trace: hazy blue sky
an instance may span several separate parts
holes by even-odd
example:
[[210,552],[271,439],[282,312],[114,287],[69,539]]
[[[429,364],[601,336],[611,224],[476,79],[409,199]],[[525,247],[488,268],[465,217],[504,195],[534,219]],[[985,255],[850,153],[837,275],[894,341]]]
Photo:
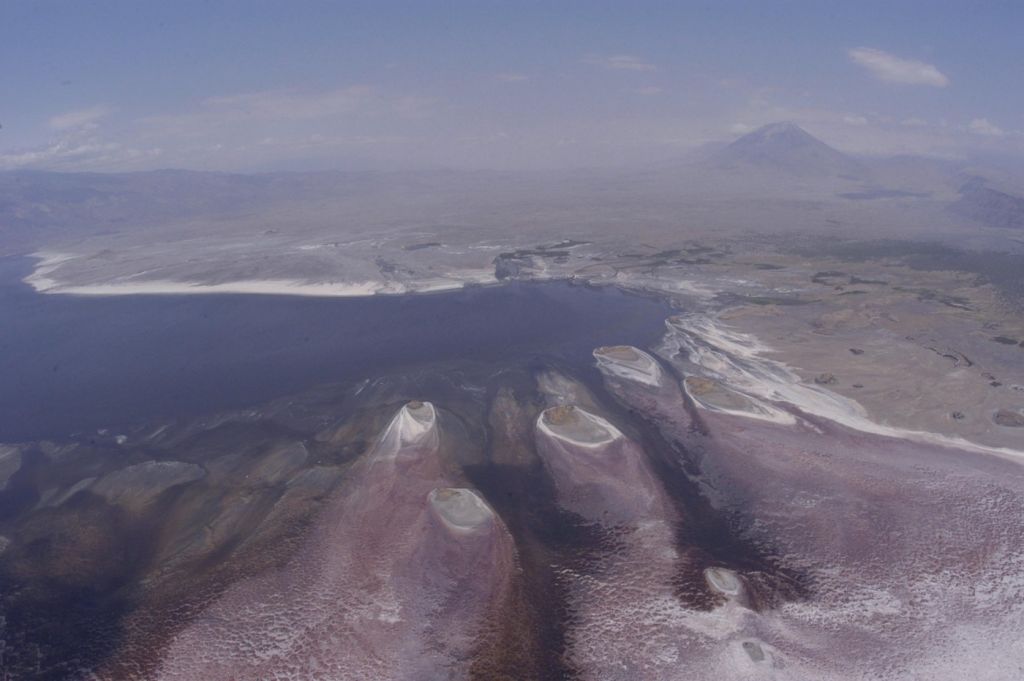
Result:
[[960,155],[976,150],[1024,152],[1024,2],[571,2],[192,2],[37,2],[6,0],[0,27],[0,168],[125,169],[168,167],[244,170],[337,167],[561,167],[661,159],[710,140],[728,139],[765,122],[791,119],[839,148],[858,152]]

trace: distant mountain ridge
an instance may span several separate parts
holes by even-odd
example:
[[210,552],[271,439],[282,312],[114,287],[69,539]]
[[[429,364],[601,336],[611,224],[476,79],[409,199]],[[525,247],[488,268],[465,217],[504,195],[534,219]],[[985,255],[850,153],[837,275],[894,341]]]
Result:
[[636,224],[656,224],[673,233],[679,221],[708,230],[752,228],[781,233],[802,229],[824,231],[851,224],[881,233],[928,234],[943,233],[972,238],[986,228],[1015,231],[1014,236],[984,235],[985,239],[1015,239],[1024,231],[1024,167],[915,156],[857,157],[833,148],[792,123],[772,123],[732,141],[708,143],[686,155],[640,167],[551,171],[408,170],[404,171],[305,171],[249,174],[176,170],[116,173],[79,173],[0,170],[0,256],[71,247],[86,237],[109,243],[145,243],[153,238],[200,239],[214,229],[226,238],[307,239],[315,235],[332,244],[339,234],[417,225],[426,228],[460,229],[512,220],[539,230],[540,218],[505,217],[507,211],[540,215],[586,233],[597,224],[607,233],[631,234]]
[[726,170],[753,169],[803,177],[822,176],[848,177],[852,179],[861,179],[866,173],[866,167],[855,159],[817,139],[795,124],[788,122],[768,124],[741,137],[722,149],[710,155],[701,165]]
[[986,226],[1004,229],[1024,230],[1024,198],[990,187],[984,178],[975,176],[969,178],[960,189],[960,199],[949,207],[954,213]]

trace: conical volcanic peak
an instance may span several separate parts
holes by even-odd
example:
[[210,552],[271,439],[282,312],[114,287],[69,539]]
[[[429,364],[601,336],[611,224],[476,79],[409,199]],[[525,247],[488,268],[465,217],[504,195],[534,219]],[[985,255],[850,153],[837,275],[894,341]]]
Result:
[[842,176],[857,177],[864,173],[864,169],[859,162],[819,140],[795,124],[788,122],[780,122],[764,126],[738,139],[711,157],[707,163],[720,168],[740,169],[750,167],[803,176]]

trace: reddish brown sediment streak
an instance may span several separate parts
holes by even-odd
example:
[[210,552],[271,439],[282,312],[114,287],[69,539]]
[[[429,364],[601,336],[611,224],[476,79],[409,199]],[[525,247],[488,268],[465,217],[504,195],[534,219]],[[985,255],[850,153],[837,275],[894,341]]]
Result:
[[621,680],[644,679],[676,679],[684,667],[687,648],[699,638],[685,626],[686,612],[675,596],[671,583],[681,558],[674,546],[672,506],[648,465],[642,451],[607,420],[576,407],[560,406],[545,410],[537,420],[537,446],[555,484],[559,505],[598,526],[607,538],[595,559],[583,571],[571,565],[561,566],[559,576],[567,592],[569,603],[568,655],[583,679]]
[[538,449],[555,483],[560,505],[588,520],[610,525],[637,522],[654,514],[664,519],[668,510],[657,480],[646,463],[642,452],[613,425],[602,417],[575,406],[566,405],[547,409],[537,419]]
[[321,517],[304,548],[283,569],[235,584],[171,642],[156,678],[169,680],[294,679],[343,679],[350,680],[466,678],[494,608],[503,605],[517,564],[512,540],[498,515],[472,490],[452,488],[438,452],[442,443],[435,411],[429,403],[409,403],[397,413],[369,455],[353,469],[347,483]]

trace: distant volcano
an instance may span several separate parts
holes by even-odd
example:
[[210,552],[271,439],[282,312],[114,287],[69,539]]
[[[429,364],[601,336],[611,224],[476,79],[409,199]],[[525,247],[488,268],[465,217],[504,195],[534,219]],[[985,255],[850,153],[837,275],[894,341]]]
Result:
[[752,168],[798,176],[834,176],[858,178],[864,175],[865,169],[859,162],[819,140],[793,123],[781,122],[764,126],[740,138],[709,157],[703,165],[721,169],[741,169]]

